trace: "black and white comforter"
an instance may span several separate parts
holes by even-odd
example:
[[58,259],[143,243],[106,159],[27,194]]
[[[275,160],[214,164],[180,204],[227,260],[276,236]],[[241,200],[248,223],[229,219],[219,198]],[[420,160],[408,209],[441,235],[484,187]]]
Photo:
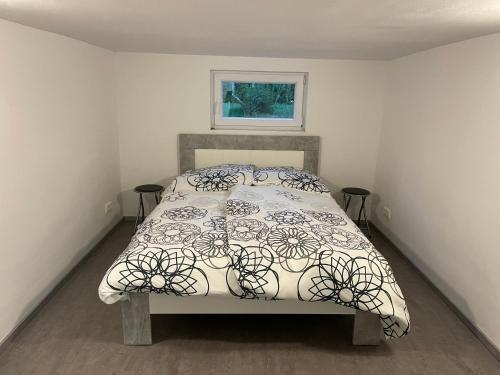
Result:
[[255,186],[237,185],[231,191],[215,192],[178,192],[165,194],[162,201],[142,225],[123,254],[116,260],[104,277],[99,288],[100,299],[109,304],[125,298],[128,292],[152,292],[180,296],[207,295],[221,295],[272,300],[286,299],[314,302],[330,301],[341,305],[379,314],[387,338],[405,336],[409,330],[409,318],[404,298],[388,263],[329,195],[304,192],[279,186]]

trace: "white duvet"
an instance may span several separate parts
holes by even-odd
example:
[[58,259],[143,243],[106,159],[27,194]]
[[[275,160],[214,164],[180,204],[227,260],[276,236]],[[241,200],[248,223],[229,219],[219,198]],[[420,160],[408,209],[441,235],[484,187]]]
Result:
[[386,338],[403,336],[409,332],[409,318],[404,298],[388,263],[347,216],[330,195],[305,192],[279,186],[256,186],[238,185],[230,191],[218,192],[184,192],[166,193],[161,202],[140,227],[127,248],[108,270],[99,287],[99,296],[105,303],[113,303],[126,297],[126,293],[159,293],[181,296],[204,295],[220,295],[271,300],[284,299],[335,303],[380,315]]

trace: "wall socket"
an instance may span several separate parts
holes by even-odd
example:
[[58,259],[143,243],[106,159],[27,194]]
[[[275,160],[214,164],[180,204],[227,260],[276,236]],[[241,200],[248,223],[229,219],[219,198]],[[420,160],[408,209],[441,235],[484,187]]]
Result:
[[107,214],[112,211],[113,205],[112,201],[109,201],[105,203],[104,208],[104,213]]
[[388,207],[384,206],[383,209],[383,213],[384,217],[386,217],[389,221],[391,218],[391,209]]

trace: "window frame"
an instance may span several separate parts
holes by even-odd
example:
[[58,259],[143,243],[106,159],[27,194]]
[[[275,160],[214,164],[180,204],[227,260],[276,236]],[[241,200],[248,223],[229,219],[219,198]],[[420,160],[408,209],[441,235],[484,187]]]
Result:
[[[248,71],[226,70],[211,70],[211,129],[216,130],[222,130],[226,129],[237,130],[270,130],[293,131],[305,131],[305,111],[308,76],[308,72],[287,72],[265,71]],[[294,95],[294,115],[293,119],[276,118],[249,118],[223,117],[222,81],[266,83],[290,83],[295,84]]]

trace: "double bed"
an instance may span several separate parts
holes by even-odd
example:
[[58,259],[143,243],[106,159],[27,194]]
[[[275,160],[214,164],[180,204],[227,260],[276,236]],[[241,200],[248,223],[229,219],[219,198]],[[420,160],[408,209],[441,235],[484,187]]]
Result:
[[150,314],[354,314],[353,345],[376,345],[382,337],[391,338],[405,336],[409,331],[409,318],[403,295],[387,262],[333,199],[328,189],[317,176],[320,140],[313,136],[275,136],[180,134],[178,141],[180,174],[164,194],[161,202],[140,226],[129,245],[108,270],[99,287],[99,296],[106,303],[121,302],[124,342],[131,345],[147,345],[152,343]]

